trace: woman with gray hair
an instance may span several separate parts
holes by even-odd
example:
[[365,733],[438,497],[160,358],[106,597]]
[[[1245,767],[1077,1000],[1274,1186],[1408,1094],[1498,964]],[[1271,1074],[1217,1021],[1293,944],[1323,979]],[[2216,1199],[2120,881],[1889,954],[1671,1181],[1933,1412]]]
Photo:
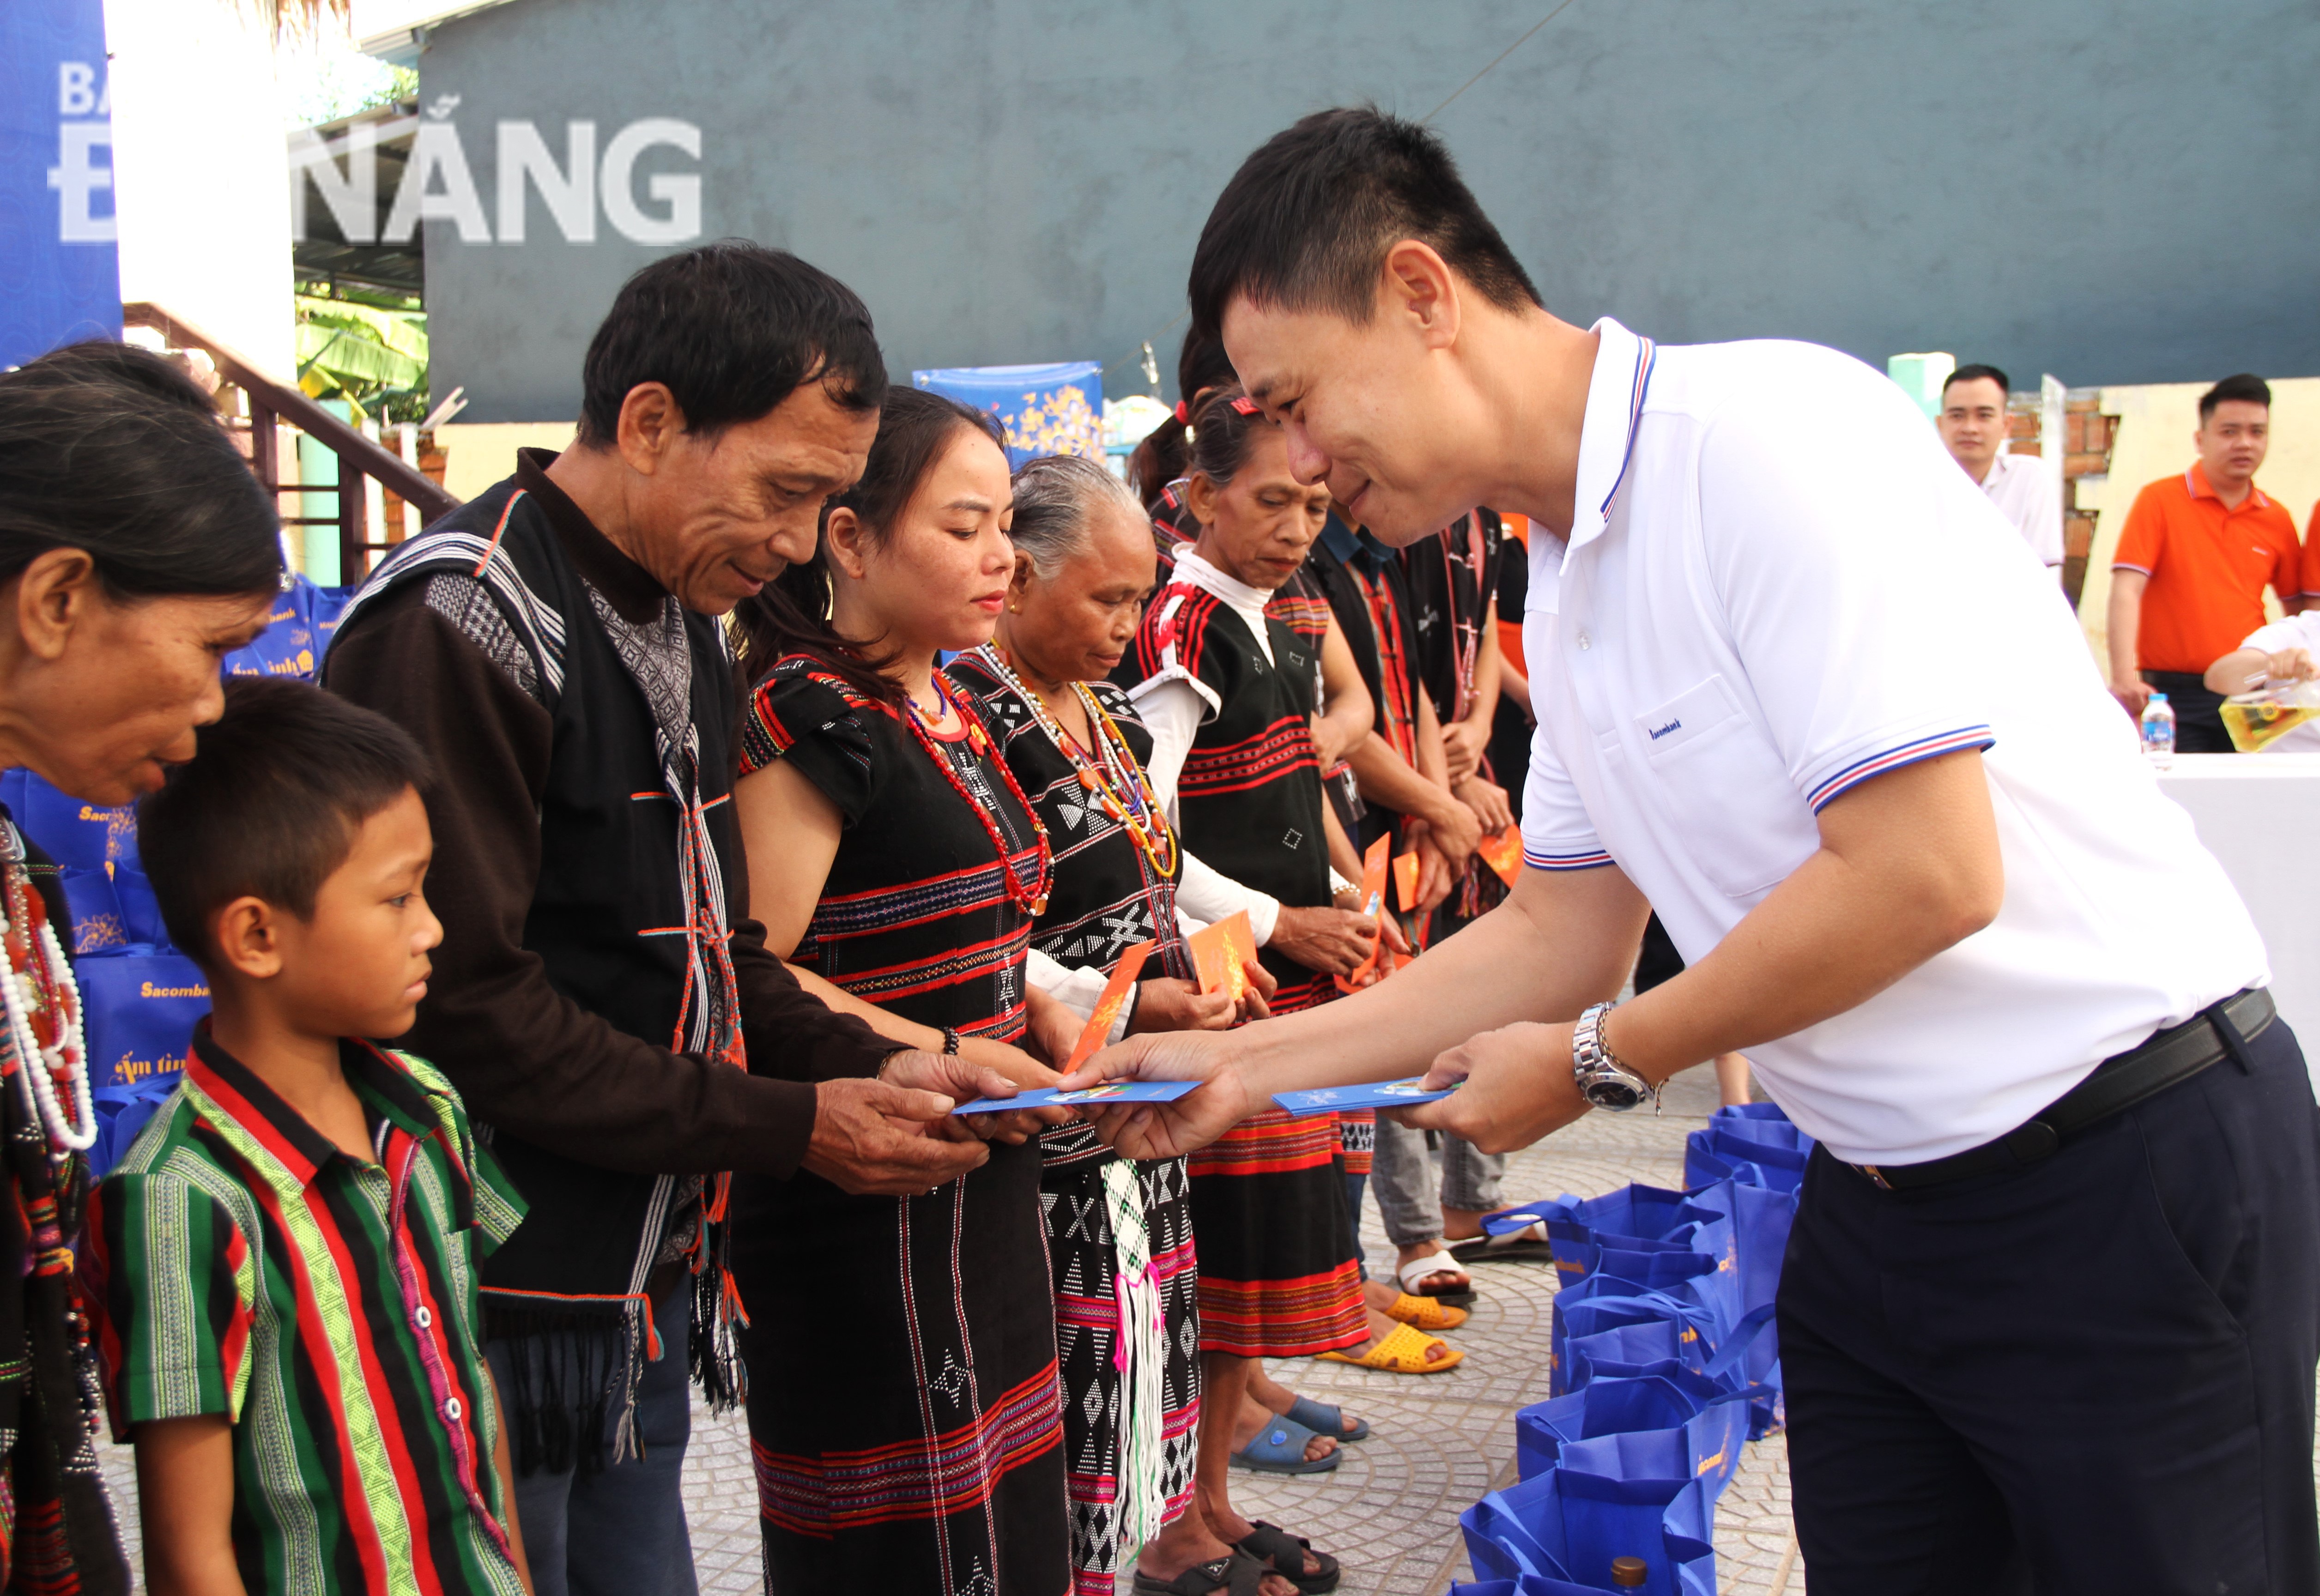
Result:
[[[1030,460],[1013,475],[1014,568],[994,640],[952,661],[949,675],[977,695],[1007,764],[1048,830],[1056,863],[1049,899],[1034,920],[1029,980],[1083,1014],[1092,1014],[1123,955],[1148,943],[1131,997],[1110,1020],[1109,1031],[1221,1028],[1260,1014],[1273,977],[1252,964],[1255,987],[1243,1002],[1199,993],[1184,929],[1246,911],[1260,943],[1323,967],[1348,968],[1366,951],[1375,923],[1340,909],[1292,909],[1224,877],[1185,854],[1146,768],[1154,741],[1124,693],[1107,679],[1132,641],[1156,576],[1153,542],[1140,503],[1099,462],[1074,456]],[[1290,1588],[1212,1530],[1194,1504],[1197,1285],[1188,1175],[1182,1159],[1138,1165],[1119,1159],[1083,1123],[1044,1133],[1042,1181],[1056,1301],[1075,1580],[1081,1591],[1107,1591],[1123,1555],[1140,1544],[1135,1588],[1140,1596],[1187,1596]],[[1337,1466],[1335,1455],[1300,1428],[1282,1462],[1299,1473]]]

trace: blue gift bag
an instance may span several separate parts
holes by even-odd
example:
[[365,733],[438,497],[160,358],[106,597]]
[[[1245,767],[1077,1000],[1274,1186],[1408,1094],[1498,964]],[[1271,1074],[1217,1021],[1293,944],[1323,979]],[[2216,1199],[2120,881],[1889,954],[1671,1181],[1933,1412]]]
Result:
[[356,591],[356,586],[324,587],[309,585],[306,594],[317,657],[326,652],[335,635],[342,612]]
[[172,954],[92,958],[76,966],[75,975],[83,996],[91,1083],[94,1087],[130,1086],[183,1065],[195,1024],[211,1008],[207,981],[190,959]]
[[1487,1234],[1497,1235],[1520,1230],[1535,1223],[1543,1225],[1554,1254],[1558,1274],[1565,1282],[1598,1268],[1597,1249],[1607,1245],[1629,1251],[1679,1252],[1694,1250],[1695,1232],[1721,1220],[1720,1212],[1689,1201],[1687,1194],[1639,1184],[1631,1185],[1594,1199],[1560,1198],[1553,1202],[1522,1205],[1486,1217],[1482,1222]]
[[1649,1323],[1664,1323],[1672,1328],[1675,1338],[1669,1355],[1702,1369],[1721,1332],[1713,1310],[1702,1303],[1671,1292],[1655,1292],[1610,1275],[1594,1274],[1565,1286],[1553,1300],[1550,1349],[1550,1395],[1560,1395],[1579,1386],[1571,1379],[1570,1347],[1572,1342],[1621,1328]]
[[1473,1569],[1487,1579],[1511,1581],[1521,1596],[1581,1596],[1611,1589],[1609,1568],[1617,1556],[1639,1556],[1647,1564],[1645,1591],[1657,1596],[1715,1596],[1708,1499],[1703,1483],[1615,1479],[1556,1470],[1485,1497],[1460,1519]]
[[1704,1464],[1714,1464],[1713,1489],[1719,1492],[1736,1463],[1736,1447],[1745,1430],[1745,1403],[1733,1400],[1741,1393],[1719,1392],[1705,1375],[1684,1381],[1663,1375],[1593,1379],[1581,1390],[1523,1409],[1517,1416],[1517,1455],[1519,1478],[1532,1479],[1556,1465],[1567,1445],[1622,1433],[1681,1429],[1706,1417],[1707,1427],[1695,1430],[1694,1473]]
[[315,586],[303,576],[294,576],[292,585],[277,595],[265,630],[247,646],[225,655],[223,671],[229,676],[267,676],[313,679],[321,652],[312,624],[310,601]]
[[112,885],[130,948],[133,950],[175,951],[161,916],[159,907],[149,878],[142,871],[131,865],[118,865],[112,871]]
[[1561,1444],[1556,1465],[1568,1475],[1584,1474],[1630,1480],[1664,1480],[1672,1484],[1697,1478],[1705,1484],[1711,1501],[1729,1482],[1747,1431],[1746,1402],[1739,1400],[1716,1400],[1680,1423],[1663,1428],[1616,1430]]
[[[59,877],[72,929],[71,952],[75,960],[129,952],[131,939],[112,875],[102,867],[69,866],[62,869]],[[150,952],[150,947],[136,951]]]
[[174,1068],[157,1072],[130,1085],[94,1089],[92,1095],[98,1136],[88,1155],[92,1179],[101,1178],[114,1166],[177,1087],[183,1071]]
[[102,870],[107,863],[137,863],[134,806],[102,807],[67,795],[33,773],[22,772],[21,797],[9,805],[21,829],[62,867]]
[[1695,1190],[1729,1178],[1795,1194],[1815,1143],[1770,1103],[1719,1110],[1705,1129],[1687,1136],[1684,1169],[1687,1186]]

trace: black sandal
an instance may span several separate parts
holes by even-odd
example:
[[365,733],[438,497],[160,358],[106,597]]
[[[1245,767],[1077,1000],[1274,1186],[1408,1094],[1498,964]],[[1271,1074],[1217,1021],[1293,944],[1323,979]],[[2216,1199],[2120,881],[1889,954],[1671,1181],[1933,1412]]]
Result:
[[1133,1575],[1132,1587],[1134,1596],[1259,1596],[1265,1571],[1252,1558],[1237,1551],[1227,1557],[1194,1565],[1167,1582],[1139,1572]]
[[[1336,1590],[1342,1573],[1338,1561],[1326,1553],[1311,1552],[1310,1540],[1291,1535],[1270,1523],[1255,1520],[1251,1535],[1236,1543],[1237,1549],[1251,1558],[1264,1571],[1291,1581],[1305,1596],[1320,1596]],[[1307,1553],[1319,1566],[1311,1573],[1302,1572]]]

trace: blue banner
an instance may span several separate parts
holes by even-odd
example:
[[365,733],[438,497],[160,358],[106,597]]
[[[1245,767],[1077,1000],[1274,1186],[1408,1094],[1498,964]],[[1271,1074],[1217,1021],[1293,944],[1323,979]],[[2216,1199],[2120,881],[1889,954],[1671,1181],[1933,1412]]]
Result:
[[101,0],[14,0],[0,8],[0,367],[20,365],[65,342],[93,337],[119,338],[122,326],[113,213],[106,49]]
[[1010,469],[1035,457],[1072,454],[1103,459],[1101,366],[1090,362],[914,370],[914,385],[997,415],[1006,428]]

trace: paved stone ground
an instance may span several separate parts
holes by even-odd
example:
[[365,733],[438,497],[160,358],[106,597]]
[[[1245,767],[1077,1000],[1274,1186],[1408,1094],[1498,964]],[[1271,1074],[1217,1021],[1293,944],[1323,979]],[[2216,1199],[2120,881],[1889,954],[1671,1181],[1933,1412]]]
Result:
[[[1375,1431],[1333,1474],[1303,1478],[1234,1474],[1235,1503],[1245,1514],[1281,1524],[1342,1559],[1346,1596],[1439,1596],[1454,1580],[1471,1578],[1456,1527],[1457,1515],[1489,1489],[1513,1482],[1514,1412],[1546,1397],[1553,1268],[1513,1264],[1483,1268],[1473,1317],[1448,1339],[1468,1354],[1460,1367],[1440,1376],[1405,1377],[1303,1360],[1273,1365],[1282,1382],[1369,1419]],[[1597,1195],[1631,1182],[1679,1185],[1683,1139],[1716,1106],[1712,1073],[1702,1067],[1670,1083],[1664,1116],[1595,1114],[1510,1161],[1505,1193],[1510,1203],[1561,1194]],[[745,1427],[738,1417],[720,1422],[698,1409],[685,1481],[701,1591],[712,1596],[748,1596],[760,1590],[754,1496]],[[1752,1445],[1718,1504],[1716,1538],[1719,1596],[1793,1596],[1805,1589],[1790,1518],[1785,1444],[1777,1434]],[[106,1465],[124,1525],[135,1524],[134,1488],[127,1448],[106,1448]],[[1373,1205],[1365,1205],[1365,1244],[1373,1259],[1390,1256]]]

